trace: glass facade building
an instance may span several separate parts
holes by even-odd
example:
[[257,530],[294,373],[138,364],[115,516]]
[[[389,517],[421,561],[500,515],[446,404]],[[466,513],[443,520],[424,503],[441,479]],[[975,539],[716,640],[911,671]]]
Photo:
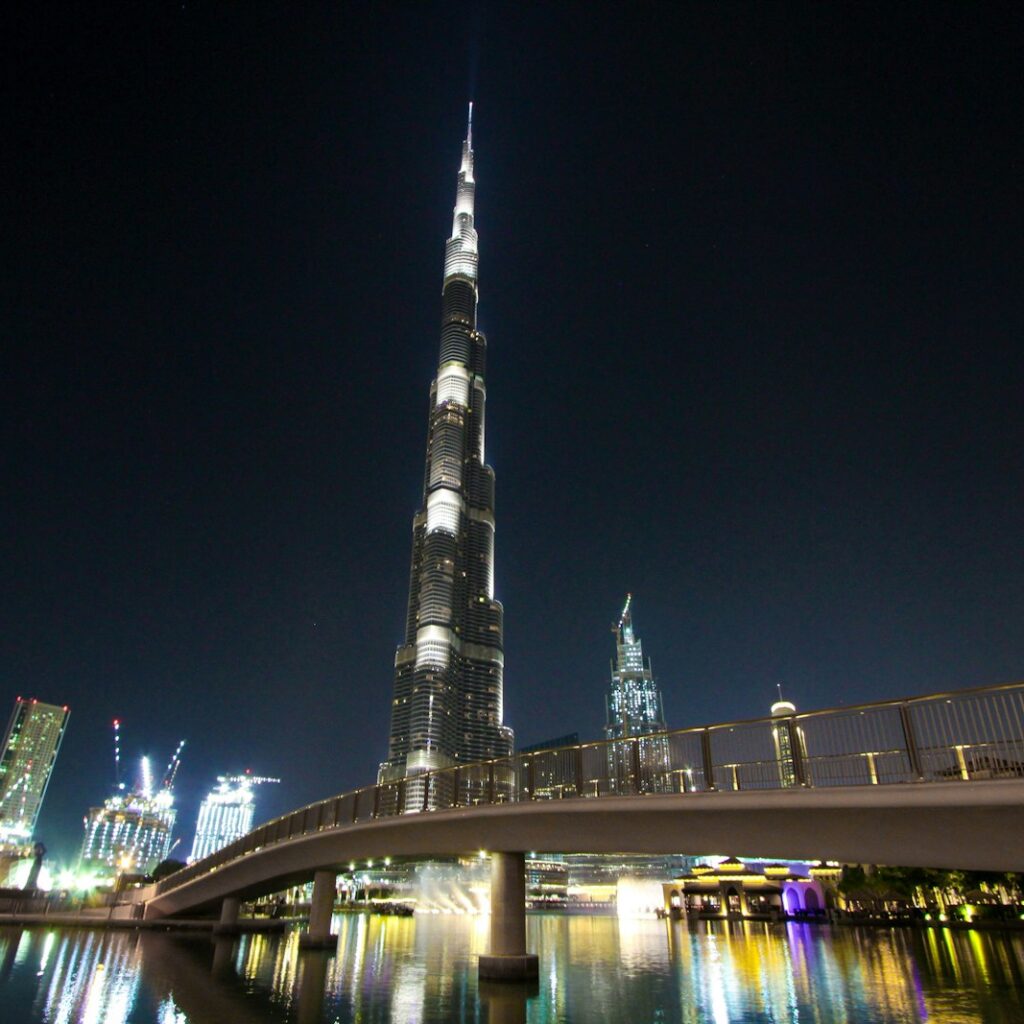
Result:
[[[801,728],[795,724],[791,716],[796,714],[797,708],[792,702],[782,699],[780,690],[780,699],[771,706],[771,714],[773,718],[779,718],[780,722],[772,728],[772,734],[780,781],[783,787],[792,787],[798,785],[799,780],[796,767],[797,761],[796,755],[806,757],[804,746],[804,739]],[[869,771],[874,772],[874,757],[868,754]]]
[[40,809],[64,734],[69,713],[67,706],[56,706],[18,697],[4,739],[0,755],[0,844],[22,845],[31,842]]
[[252,786],[277,780],[243,774],[218,777],[218,785],[202,801],[198,816],[195,836],[189,862],[201,859],[251,831],[255,808],[255,797]]
[[[611,666],[611,686],[606,699],[606,716],[605,737],[609,740],[627,740],[667,730],[660,691],[655,681],[649,659],[644,658],[641,641],[635,635],[632,620],[632,595],[628,595],[618,623],[614,629],[616,636],[616,657]],[[668,773],[670,766],[668,740],[664,736],[608,746],[610,776],[612,780],[629,778],[631,770],[639,766],[647,786],[651,790],[670,789]]]
[[[494,595],[494,472],[485,460],[486,339],[476,326],[478,291],[478,238],[474,223],[475,182],[471,107],[458,176],[452,233],[445,246],[440,349],[437,375],[430,388],[422,507],[414,516],[408,606],[404,642],[397,648],[388,754],[379,771],[382,782],[457,764],[511,754],[513,734],[503,723],[503,608]],[[422,797],[415,785],[405,787],[407,804],[411,810]]]

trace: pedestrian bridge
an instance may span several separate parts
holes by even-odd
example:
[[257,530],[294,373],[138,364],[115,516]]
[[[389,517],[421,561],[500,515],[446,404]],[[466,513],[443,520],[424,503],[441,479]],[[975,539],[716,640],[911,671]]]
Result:
[[[495,851],[495,871],[514,904],[521,897],[522,852],[737,853],[783,859],[815,859],[984,870],[1024,871],[1024,683],[796,714],[791,705],[778,704],[773,717],[562,747],[425,773],[331,797],[266,823],[230,845],[160,881],[146,907],[146,918],[197,912],[257,896],[316,879],[311,934],[319,898],[333,903],[333,877],[357,860]],[[519,856],[509,867],[508,850]]]

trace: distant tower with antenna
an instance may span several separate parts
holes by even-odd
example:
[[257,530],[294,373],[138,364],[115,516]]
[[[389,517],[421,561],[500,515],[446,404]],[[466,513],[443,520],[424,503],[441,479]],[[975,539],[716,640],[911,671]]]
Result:
[[650,660],[644,658],[641,640],[635,636],[632,619],[632,594],[628,594],[617,624],[611,628],[616,637],[616,656],[611,665],[611,685],[606,698],[606,718],[605,735],[608,740],[636,740],[636,744],[623,742],[608,747],[610,777],[618,788],[626,788],[635,768],[639,765],[644,791],[667,791],[672,789],[669,773],[670,761],[667,739],[661,737],[649,739],[639,738],[667,730],[660,690],[654,678]]
[[793,718],[797,711],[795,704],[783,697],[781,683],[776,683],[779,699],[771,705],[771,714],[774,719],[779,719],[778,723],[773,725],[772,733],[780,782],[783,787],[797,786],[798,780],[794,755],[794,743],[801,752],[804,744],[802,731]]

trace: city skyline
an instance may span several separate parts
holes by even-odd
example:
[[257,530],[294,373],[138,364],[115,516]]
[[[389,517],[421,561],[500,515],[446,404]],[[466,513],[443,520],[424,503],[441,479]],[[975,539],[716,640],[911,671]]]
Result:
[[[643,595],[644,639],[657,656],[673,726],[759,714],[781,684],[801,709],[1015,679],[1021,675],[1020,330],[1016,115],[1020,90],[1008,41],[991,9],[922,20],[911,11],[810,12],[799,18],[745,6],[643,13],[636,20],[493,8],[483,24],[442,9],[247,15],[235,12],[33,15],[12,74],[11,221],[3,281],[10,352],[9,491],[0,532],[7,695],[45,693],[76,710],[37,830],[53,851],[74,852],[88,795],[108,792],[105,726],[116,713],[139,725],[157,750],[188,734],[193,754],[178,783],[183,818],[224,764],[253,764],[289,783],[267,797],[266,816],[372,780],[389,726],[392,653],[406,623],[408,516],[420,501],[424,384],[436,371],[437,241],[449,233],[452,144],[474,99],[487,251],[480,326],[495,335],[488,455],[501,481],[496,596],[508,608],[505,710],[522,744],[571,731],[596,737],[604,724],[593,687],[606,677],[608,612],[630,588]],[[467,86],[467,53],[480,67]]]

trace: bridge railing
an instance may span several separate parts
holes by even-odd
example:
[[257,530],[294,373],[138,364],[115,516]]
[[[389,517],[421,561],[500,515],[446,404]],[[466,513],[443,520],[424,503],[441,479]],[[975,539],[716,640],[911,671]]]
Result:
[[1024,777],[1024,682],[969,690],[578,744],[452,767],[368,786],[314,803],[266,823],[218,851],[159,882],[158,895],[272,844],[305,835],[391,816],[511,802],[637,796],[648,794],[846,786]]

